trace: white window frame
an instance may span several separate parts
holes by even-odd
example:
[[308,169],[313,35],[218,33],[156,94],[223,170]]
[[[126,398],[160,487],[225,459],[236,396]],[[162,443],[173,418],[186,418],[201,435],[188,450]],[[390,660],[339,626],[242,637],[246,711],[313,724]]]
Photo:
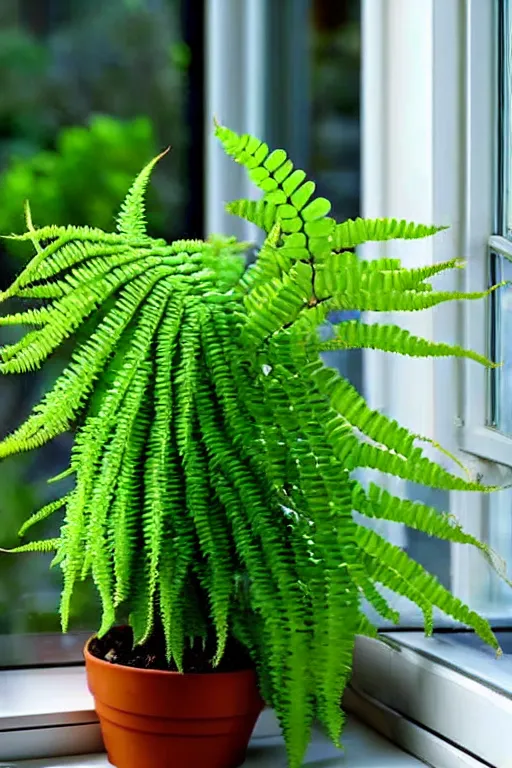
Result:
[[[481,291],[488,287],[488,243],[494,227],[494,186],[497,130],[496,25],[494,0],[420,0],[363,0],[363,213],[367,217],[392,216],[421,222],[451,225],[449,230],[422,242],[390,242],[367,252],[400,257],[406,265],[430,264],[463,256],[467,269],[442,276],[436,285],[447,290]],[[512,440],[487,426],[487,372],[474,362],[449,359],[417,360],[369,351],[364,363],[366,393],[373,407],[382,408],[416,432],[435,439],[456,454],[484,484],[503,485],[512,482]],[[487,355],[488,307],[484,301],[468,303],[451,302],[432,311],[391,316],[389,320],[428,338],[462,344]],[[490,572],[483,559],[469,548],[452,545],[452,588],[461,598],[486,611]],[[469,532],[485,537],[489,501],[486,495],[453,493],[450,500],[451,509]]]
[[[465,193],[464,250],[468,257],[467,290],[480,290],[488,285],[489,259],[489,247],[498,252],[512,253],[511,243],[504,238],[494,235],[497,217],[498,129],[499,94],[498,87],[498,6],[496,2],[483,3],[472,1],[468,6],[468,21],[466,37],[466,67],[468,82],[466,93],[466,134]],[[464,449],[489,461],[512,466],[512,439],[488,425],[489,378],[484,369],[472,371],[466,366],[464,382],[464,407],[461,426],[461,444]],[[481,305],[475,312],[465,312],[465,343],[488,355],[489,315]]]
[[[476,291],[488,288],[488,247],[511,247],[494,233],[497,125],[497,51],[496,4],[491,0],[420,0],[364,0],[363,83],[364,215],[402,217],[426,223],[451,224],[453,229],[419,245],[394,243],[382,247],[378,253],[400,257],[408,264],[431,263],[461,256],[467,261],[466,270],[441,281],[442,288]],[[457,754],[456,765],[510,765],[510,752],[507,734],[512,715],[512,664],[509,658],[496,661],[479,651],[450,644],[446,637],[425,638],[418,632],[392,632],[386,645],[363,638],[357,645],[349,702],[353,710],[405,747],[419,737],[415,728],[421,724],[432,736],[465,751],[464,758]],[[484,484],[509,484],[511,480],[512,440],[487,426],[488,383],[485,370],[467,361],[419,361],[369,353],[365,359],[366,389],[372,405],[385,407],[391,415],[456,452]],[[427,337],[465,345],[486,355],[489,317],[484,301],[472,304],[453,304],[411,318],[402,314],[392,320]],[[452,589],[463,599],[494,619],[489,601],[490,570],[473,548],[452,546]],[[453,493],[449,505],[468,531],[484,538],[490,510],[489,495]],[[501,604],[495,617],[504,618]]]

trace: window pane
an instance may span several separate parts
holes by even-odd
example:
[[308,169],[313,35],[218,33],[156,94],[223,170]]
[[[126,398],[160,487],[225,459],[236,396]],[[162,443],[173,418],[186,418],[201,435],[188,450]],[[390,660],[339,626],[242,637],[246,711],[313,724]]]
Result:
[[[0,11],[0,233],[24,231],[23,202],[29,197],[35,224],[58,223],[88,224],[112,230],[119,205],[138,169],[165,146],[172,144],[172,153],[156,170],[150,192],[149,227],[153,234],[169,238],[202,236],[202,151],[204,118],[203,77],[203,12],[201,0],[116,0],[92,4],[87,0],[1,0]],[[0,556],[0,643],[0,665],[66,661],[81,654],[81,643],[74,644],[72,638],[59,640],[58,608],[61,580],[59,570],[49,571],[50,556],[36,555]],[[57,489],[45,481],[67,466],[71,438],[61,438],[38,452],[0,461],[1,513],[0,547],[16,546],[19,526],[33,512],[65,490],[63,482]],[[40,373],[1,379],[0,426],[2,437],[17,426],[63,367],[70,349],[59,351]],[[92,586],[80,584],[74,601],[71,629],[93,630],[98,624],[97,600]],[[9,284],[30,252],[6,240],[0,242],[0,290]],[[61,522],[53,518],[37,527],[42,539],[57,533]],[[1,330],[0,345],[16,340],[19,331]],[[29,639],[12,639],[24,633],[44,633],[37,644]]]
[[[512,28],[511,3],[507,0],[499,4],[499,49],[498,76],[499,104],[498,115],[499,137],[497,173],[496,214],[496,233],[508,239],[512,239],[512,59]],[[504,365],[490,374],[489,404],[488,423],[506,434],[512,434],[512,410],[510,406],[512,354],[510,348],[510,305],[511,297],[510,288],[507,284],[491,297],[490,347],[493,360]],[[503,253],[490,253],[490,284],[495,284],[505,280],[510,280],[512,273],[512,265]]]
[[[512,435],[512,357],[511,350],[512,328],[512,286],[508,284],[500,288],[493,296],[492,305],[493,320],[492,325],[492,356],[495,361],[503,364],[492,372],[493,385],[493,394],[491,406],[491,424],[505,434]],[[492,283],[498,283],[512,280],[512,263],[506,256],[498,254],[491,254],[493,268]]]
[[498,233],[508,237],[512,237],[512,100],[512,11],[510,0],[504,0],[499,4],[500,14],[500,42],[499,81],[500,97],[499,122],[501,138],[499,152],[499,193],[497,223]]

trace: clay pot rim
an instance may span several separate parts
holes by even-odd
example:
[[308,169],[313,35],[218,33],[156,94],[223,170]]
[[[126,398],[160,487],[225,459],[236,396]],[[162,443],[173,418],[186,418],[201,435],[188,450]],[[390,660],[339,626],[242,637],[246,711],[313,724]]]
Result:
[[129,674],[138,673],[158,677],[162,677],[172,675],[182,678],[186,677],[195,678],[212,678],[219,679],[219,681],[228,680],[241,675],[252,675],[256,676],[256,670],[251,668],[228,672],[212,672],[200,673],[194,672],[182,673],[172,670],[162,670],[146,669],[108,662],[93,655],[89,650],[90,643],[98,636],[94,633],[87,641],[84,647],[83,653],[86,661],[106,668],[119,670],[122,674]]

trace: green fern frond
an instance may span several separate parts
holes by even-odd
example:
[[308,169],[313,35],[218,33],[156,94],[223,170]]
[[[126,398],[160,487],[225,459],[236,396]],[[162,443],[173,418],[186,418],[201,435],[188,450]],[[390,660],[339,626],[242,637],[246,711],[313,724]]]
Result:
[[[157,590],[159,565],[162,558],[164,527],[168,517],[167,508],[170,502],[166,493],[168,483],[166,475],[170,467],[170,435],[168,425],[172,422],[173,408],[171,376],[184,308],[182,300],[177,299],[168,306],[158,331],[157,342],[156,372],[154,378],[154,404],[153,419],[149,429],[145,470],[145,487],[143,521],[143,531],[145,542],[149,555],[148,600],[153,603]],[[143,640],[148,638],[152,629],[153,614],[149,614]]]
[[464,531],[454,515],[440,512],[436,509],[424,504],[395,496],[373,483],[370,483],[366,492],[359,483],[354,483],[353,494],[353,505],[355,510],[369,518],[384,519],[403,524],[420,531],[430,536],[447,541],[474,546],[481,551],[487,561],[499,576],[508,583],[505,566],[498,554],[493,551],[488,545]]
[[325,314],[335,310],[349,310],[387,312],[412,312],[424,310],[451,301],[464,301],[485,299],[505,283],[501,283],[485,291],[468,293],[458,292],[445,292],[437,291],[427,292],[407,291],[401,292],[395,291],[376,293],[364,290],[360,290],[353,293],[338,293],[324,302],[323,306]]
[[473,360],[487,367],[494,367],[498,365],[482,355],[459,346],[433,342],[413,335],[407,330],[395,325],[367,324],[356,321],[346,321],[335,325],[335,337],[331,340],[319,344],[319,351],[327,351],[341,349],[377,349],[398,354],[417,357],[462,357]]
[[285,274],[288,274],[292,266],[292,260],[286,253],[284,248],[277,246],[281,237],[281,230],[279,222],[276,222],[271,229],[262,246],[259,252],[256,263],[250,266],[240,278],[237,288],[238,292],[247,293],[261,285],[275,279],[282,279]]
[[462,261],[455,259],[430,266],[408,269],[400,267],[391,269],[387,268],[381,269],[375,263],[359,260],[354,253],[341,252],[343,253],[333,253],[327,261],[318,265],[315,277],[315,293],[318,298],[323,298],[341,293],[355,294],[366,291],[375,294],[381,292],[388,293],[417,290],[420,285],[422,290],[429,290],[428,286],[424,285],[424,281],[449,269],[462,268]]
[[255,225],[266,232],[269,233],[279,218],[277,211],[277,205],[264,199],[255,201],[244,199],[239,199],[226,204],[226,211]]
[[396,239],[416,239],[431,236],[448,228],[444,226],[424,225],[406,221],[387,218],[371,219],[358,218],[354,220],[350,219],[336,226],[333,238],[332,251],[340,251],[348,248],[352,248],[367,242],[374,241],[378,242]]
[[138,175],[128,193],[122,205],[117,221],[117,228],[120,234],[132,237],[144,237],[146,234],[146,224],[144,216],[145,205],[144,201],[146,189],[150,179],[153,170],[158,161],[166,155],[171,148],[169,147],[150,161]]
[[116,346],[140,305],[160,279],[167,273],[165,272],[150,276],[141,275],[134,285],[129,285],[121,292],[115,307],[99,324],[88,340],[76,350],[69,365],[57,380],[53,388],[34,409],[32,415],[13,433],[0,442],[0,458],[19,452],[39,447],[68,429],[71,422],[83,408],[96,380],[114,351]]
[[50,502],[35,513],[28,519],[24,523],[18,531],[18,537],[23,537],[29,528],[46,519],[55,512],[63,508],[67,503],[69,496],[62,497],[63,498]]
[[[334,230],[334,221],[330,220],[326,230],[322,223],[331,210],[331,203],[326,198],[314,196],[316,186],[313,181],[306,180],[306,174],[300,170],[293,170],[293,165],[284,150],[279,149],[270,153],[267,144],[247,134],[240,136],[226,127],[216,124],[214,133],[221,142],[226,153],[247,169],[249,177],[264,194],[263,205],[253,205],[248,201],[236,201],[230,212],[253,218],[258,224],[263,223],[265,231],[269,231],[274,223],[279,220],[283,234],[302,233],[307,237],[309,253],[319,259],[324,258],[330,251],[329,238]],[[275,211],[269,206],[275,206]]]
[[247,295],[245,299],[245,307],[247,314],[247,320],[243,328],[242,337],[243,343],[259,346],[263,341],[284,326],[292,323],[298,316],[301,310],[307,306],[312,294],[313,269],[310,265],[298,261],[281,279],[276,278],[269,283],[261,284]]
[[[405,597],[418,606],[423,613],[424,621],[424,631],[427,636],[432,635],[433,629],[433,610],[432,603],[427,599],[421,591],[417,589],[403,576],[399,570],[388,566],[367,556],[363,555],[362,561],[371,579],[396,593]],[[385,614],[381,614],[385,618]]]
[[58,550],[60,543],[60,538],[53,538],[29,543],[10,549],[0,548],[0,551],[6,553],[22,553],[35,552],[46,553]]
[[359,588],[366,599],[381,616],[394,624],[398,624],[400,620],[400,614],[390,606],[387,601],[375,586],[373,582],[366,573],[362,573],[359,569],[354,572],[352,577],[354,581]]
[[360,547],[371,559],[368,564],[373,562],[373,566],[379,575],[378,579],[381,583],[386,584],[388,570],[399,575],[401,579],[405,580],[412,591],[414,601],[419,593],[429,602],[458,621],[472,628],[482,639],[486,643],[499,652],[499,644],[488,622],[466,606],[462,601],[455,597],[447,590],[430,574],[420,565],[410,558],[403,550],[388,542],[372,530],[362,527],[357,528],[357,540]]

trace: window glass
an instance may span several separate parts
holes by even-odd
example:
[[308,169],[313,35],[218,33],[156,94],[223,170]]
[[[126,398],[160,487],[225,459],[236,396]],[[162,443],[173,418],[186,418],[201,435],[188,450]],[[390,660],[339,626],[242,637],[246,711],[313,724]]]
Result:
[[500,137],[498,177],[500,189],[498,195],[497,228],[498,233],[512,239],[512,118],[512,41],[511,37],[512,23],[512,10],[509,0],[504,0],[498,4],[499,10],[499,98],[500,106],[498,118]]
[[505,434],[512,435],[512,409],[510,405],[512,401],[512,357],[510,353],[510,341],[512,337],[512,255],[509,257],[503,254],[491,253],[492,269],[491,280],[494,285],[507,280],[507,284],[501,287],[492,298],[492,309],[493,321],[491,327],[492,335],[491,339],[493,359],[503,364],[492,373],[493,385],[491,404],[491,424]]
[[[168,238],[202,236],[203,34],[203,4],[198,0],[111,0],[105,3],[91,3],[87,0],[1,0],[0,11],[0,233],[24,232],[23,203],[29,197],[34,223],[85,223],[112,230],[119,205],[137,171],[162,148],[172,144],[172,153],[156,170],[150,192],[149,225],[152,234]],[[40,638],[35,646],[26,633],[44,633],[48,639],[60,631],[57,612],[61,582],[60,572],[47,570],[52,556],[26,555],[0,556],[0,664],[60,661],[81,655],[81,644],[69,639],[56,646]],[[0,548],[16,546],[19,526],[31,513],[62,492],[45,481],[67,466],[71,439],[61,438],[37,452],[0,461]],[[3,437],[20,423],[64,364],[66,350],[61,351],[38,374],[1,378],[0,430]],[[80,586],[73,603],[72,630],[96,628],[97,604],[92,587]],[[31,251],[4,239],[0,243],[0,289],[6,287]],[[61,524],[54,516],[37,528],[41,538],[53,536]],[[1,329],[0,344],[10,343],[17,337],[9,329]]]
[[[511,5],[509,0],[499,4],[498,89],[498,150],[496,174],[496,233],[511,241],[510,253],[505,245],[502,253],[490,252],[490,284],[511,280],[512,273],[512,124],[511,119],[512,97],[512,28]],[[506,285],[491,300],[490,345],[493,359],[503,365],[491,373],[490,400],[488,418],[489,424],[506,434],[512,435],[512,411],[510,407],[512,387],[512,356],[510,352],[510,340],[512,300],[510,286]]]

